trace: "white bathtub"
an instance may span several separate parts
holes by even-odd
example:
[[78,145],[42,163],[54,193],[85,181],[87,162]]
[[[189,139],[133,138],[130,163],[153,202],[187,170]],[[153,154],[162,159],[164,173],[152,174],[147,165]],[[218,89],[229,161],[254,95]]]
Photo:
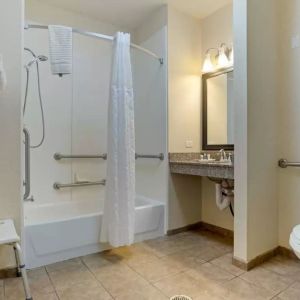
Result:
[[[33,268],[76,257],[98,252],[109,248],[107,244],[99,244],[100,229],[102,217],[102,209],[103,201],[86,201],[68,202],[56,204],[38,205],[26,203],[25,208],[25,247],[26,267]],[[136,204],[136,209],[135,240],[139,241],[153,238],[164,235],[164,205],[160,202],[137,195]]]

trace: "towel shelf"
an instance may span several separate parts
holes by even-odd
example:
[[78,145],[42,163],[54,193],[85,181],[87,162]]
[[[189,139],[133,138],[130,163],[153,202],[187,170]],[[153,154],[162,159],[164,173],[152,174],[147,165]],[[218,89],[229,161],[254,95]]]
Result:
[[53,184],[53,188],[57,190],[61,189],[62,188],[76,187],[91,186],[104,185],[106,184],[106,180],[102,180],[100,181],[86,181],[71,183],[63,184],[56,182]]

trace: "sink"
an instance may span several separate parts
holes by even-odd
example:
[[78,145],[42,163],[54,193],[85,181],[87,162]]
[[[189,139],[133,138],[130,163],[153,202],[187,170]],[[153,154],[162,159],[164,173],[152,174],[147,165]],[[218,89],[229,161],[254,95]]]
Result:
[[216,163],[216,160],[214,159],[194,159],[193,162],[201,163],[205,164],[212,163]]
[[219,160],[221,161],[216,161],[208,162],[208,164],[213,165],[232,165],[232,162],[229,160]]

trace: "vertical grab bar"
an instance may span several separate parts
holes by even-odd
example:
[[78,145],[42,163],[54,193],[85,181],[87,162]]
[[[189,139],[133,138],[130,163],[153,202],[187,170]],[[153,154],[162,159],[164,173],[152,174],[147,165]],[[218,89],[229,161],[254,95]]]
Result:
[[30,188],[31,190],[30,183],[30,136],[29,131],[25,128],[24,127],[23,131],[25,138],[25,179],[24,181],[25,191],[23,198],[23,200],[27,200],[30,195]]

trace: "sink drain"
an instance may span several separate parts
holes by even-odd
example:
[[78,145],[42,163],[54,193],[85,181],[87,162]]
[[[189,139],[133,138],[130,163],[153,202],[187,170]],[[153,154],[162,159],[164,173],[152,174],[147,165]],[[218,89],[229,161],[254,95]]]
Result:
[[189,297],[184,295],[176,295],[172,297],[171,296],[170,300],[191,300],[193,299]]

